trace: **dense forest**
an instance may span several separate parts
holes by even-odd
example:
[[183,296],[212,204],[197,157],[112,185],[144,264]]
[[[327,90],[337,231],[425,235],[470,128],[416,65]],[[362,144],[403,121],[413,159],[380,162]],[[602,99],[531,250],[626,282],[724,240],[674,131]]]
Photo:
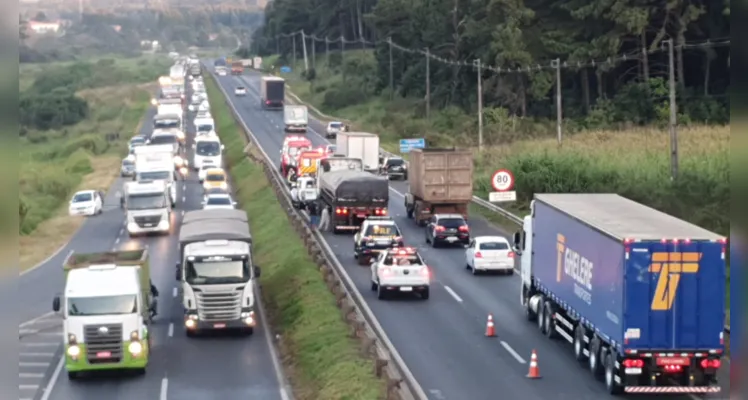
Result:
[[[487,67],[482,72],[484,105],[491,107],[502,107],[513,115],[525,117],[554,117],[553,97],[556,78],[552,60],[561,59],[565,119],[609,119],[630,124],[648,124],[667,114],[668,82],[668,40],[672,40],[681,122],[729,123],[729,67],[730,5],[728,0],[321,0],[275,0],[266,8],[264,25],[254,33],[253,45],[260,54],[280,53],[287,57],[294,46],[289,34],[301,31],[320,40],[310,40],[318,53],[325,50],[325,38],[350,41],[346,48],[361,48],[355,44],[369,42],[375,48],[376,66],[371,74],[377,90],[381,92],[389,86],[391,53],[395,88],[400,95],[423,97],[426,59],[422,54],[427,48],[430,55],[431,105],[435,107],[452,105],[467,109],[475,108],[477,80],[473,60],[480,59]],[[395,44],[392,53],[387,38]]]

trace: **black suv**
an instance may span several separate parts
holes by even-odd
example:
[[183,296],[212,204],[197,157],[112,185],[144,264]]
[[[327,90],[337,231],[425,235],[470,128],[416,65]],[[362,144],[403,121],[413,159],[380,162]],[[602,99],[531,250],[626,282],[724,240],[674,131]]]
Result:
[[399,157],[391,157],[383,160],[381,164],[381,174],[386,176],[390,179],[398,179],[407,180],[408,176],[407,166],[406,161]]
[[470,229],[464,217],[459,214],[436,214],[431,217],[425,231],[425,241],[430,244],[435,248],[442,244],[467,246],[470,241]]

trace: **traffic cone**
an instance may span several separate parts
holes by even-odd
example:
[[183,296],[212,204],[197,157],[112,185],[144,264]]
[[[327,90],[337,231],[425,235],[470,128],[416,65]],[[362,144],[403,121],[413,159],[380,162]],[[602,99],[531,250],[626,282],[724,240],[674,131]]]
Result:
[[527,377],[528,378],[533,379],[537,379],[541,378],[538,365],[538,360],[537,355],[535,350],[532,350],[530,361],[529,370]]
[[487,320],[485,335],[487,337],[495,337],[496,335],[492,314],[489,314]]

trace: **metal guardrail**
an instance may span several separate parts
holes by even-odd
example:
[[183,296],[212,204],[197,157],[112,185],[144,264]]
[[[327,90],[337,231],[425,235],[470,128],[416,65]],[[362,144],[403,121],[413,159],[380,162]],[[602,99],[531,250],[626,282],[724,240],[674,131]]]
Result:
[[[342,284],[344,291],[354,304],[355,312],[361,316],[367,328],[377,340],[377,350],[387,362],[387,366],[393,366],[406,387],[400,387],[400,395],[403,400],[415,399],[420,400],[427,400],[428,398],[424,391],[413,375],[379,323],[374,314],[348,274],[340,263],[322,235],[317,231],[313,229],[312,234],[322,249],[324,257],[332,268],[333,272]],[[259,144],[257,138],[245,123],[234,106],[229,99],[231,98],[219,82],[216,76],[210,71],[210,76],[225,98],[237,123],[239,123],[252,143]],[[280,183],[284,182],[283,178],[270,157],[261,146],[257,145],[275,179]],[[284,186],[283,194],[290,205],[290,191]],[[300,218],[308,219],[306,215],[294,209]]]

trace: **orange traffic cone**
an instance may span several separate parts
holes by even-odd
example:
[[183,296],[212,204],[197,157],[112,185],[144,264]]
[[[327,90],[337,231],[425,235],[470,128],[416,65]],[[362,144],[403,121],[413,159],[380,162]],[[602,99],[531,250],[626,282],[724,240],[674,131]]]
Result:
[[487,337],[495,337],[496,335],[492,314],[489,314],[487,320],[485,335]]
[[537,379],[541,378],[538,365],[538,360],[537,355],[535,350],[532,350],[530,361],[529,370],[527,377],[528,378],[533,379]]

